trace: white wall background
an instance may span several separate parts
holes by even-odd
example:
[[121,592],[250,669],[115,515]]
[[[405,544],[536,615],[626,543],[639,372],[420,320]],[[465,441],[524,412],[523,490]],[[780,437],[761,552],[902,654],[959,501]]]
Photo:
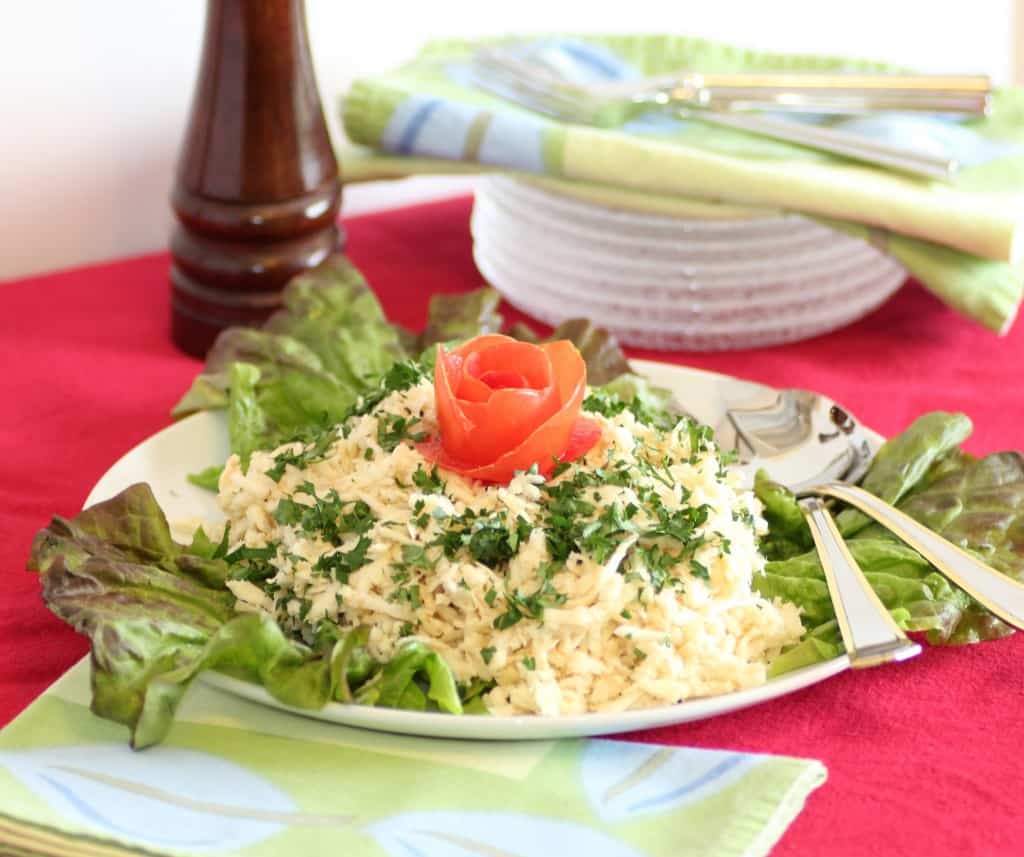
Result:
[[[166,200],[196,71],[205,4],[199,0],[0,0],[0,269],[0,279],[153,250],[165,246],[171,218]],[[335,113],[336,97],[353,77],[389,68],[413,54],[429,37],[546,31],[674,31],[775,50],[861,55],[934,71],[981,71],[1009,83],[1014,65],[1012,14],[1014,0],[731,0],[631,0],[627,3],[563,2],[520,0],[510,4],[464,0],[342,2],[338,0],[306,0],[312,49],[332,133],[340,134]],[[449,193],[466,183],[418,179],[395,187],[364,187],[346,191],[345,210],[350,213],[414,197]]]

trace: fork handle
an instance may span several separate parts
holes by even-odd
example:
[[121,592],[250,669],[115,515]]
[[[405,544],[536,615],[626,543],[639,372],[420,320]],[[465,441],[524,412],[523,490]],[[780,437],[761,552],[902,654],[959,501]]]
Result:
[[806,493],[832,497],[858,509],[894,534],[924,557],[939,571],[1003,621],[1017,628],[1024,629],[1024,585],[985,564],[971,554],[955,545],[889,504],[861,488],[843,483],[828,483],[809,489]]
[[931,179],[948,180],[958,169],[958,163],[950,158],[935,156],[900,146],[887,144],[850,133],[786,120],[778,120],[763,116],[724,113],[712,110],[682,110],[684,116],[704,122],[782,140],[829,153]]
[[800,505],[813,537],[824,572],[843,641],[852,667],[857,668],[870,667],[894,661],[899,661],[920,653],[920,645],[909,640],[895,622],[870,585],[846,546],[831,516],[819,497],[809,497],[799,501]]

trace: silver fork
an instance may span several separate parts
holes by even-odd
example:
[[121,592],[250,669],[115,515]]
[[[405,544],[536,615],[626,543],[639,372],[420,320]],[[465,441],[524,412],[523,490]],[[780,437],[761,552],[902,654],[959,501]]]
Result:
[[[551,73],[545,73],[510,51],[488,49],[475,53],[472,63],[473,81],[479,88],[534,111],[573,123],[602,127],[619,123],[624,105],[622,100],[598,96],[559,80]],[[784,141],[910,174],[933,179],[949,180],[960,166],[956,160],[878,141],[832,129],[775,119],[758,115],[735,114],[713,110],[672,106],[675,115]]]
[[875,452],[863,428],[850,413],[825,397],[804,391],[764,389],[744,402],[729,402],[726,419],[741,453],[751,459],[747,467],[763,467],[798,496],[813,532],[812,516],[820,523],[826,512],[820,498],[835,498],[862,511],[928,560],[939,571],[1003,621],[1024,630],[1024,586],[986,564],[876,496],[854,485],[865,473]]

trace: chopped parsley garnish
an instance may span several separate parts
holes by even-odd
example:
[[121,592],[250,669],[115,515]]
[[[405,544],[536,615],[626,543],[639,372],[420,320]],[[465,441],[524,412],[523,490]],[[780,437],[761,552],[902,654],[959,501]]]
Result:
[[655,507],[658,523],[644,533],[646,537],[664,536],[675,540],[684,545],[689,546],[698,541],[703,544],[703,537],[696,535],[696,530],[707,522],[712,508],[706,504],[693,507],[685,507],[674,510],[669,510],[659,502]]
[[418,417],[400,415],[389,413],[383,413],[378,416],[377,440],[382,449],[388,452],[394,451],[401,442],[408,440],[419,442],[425,440],[428,436],[425,431],[412,431],[420,422]]
[[480,654],[484,664],[490,664],[491,661],[496,651],[496,648],[492,646],[481,648]]
[[656,592],[660,592],[669,583],[679,583],[678,579],[672,576],[670,572],[679,562],[682,554],[673,554],[663,549],[661,545],[656,544],[640,547],[636,552],[646,568],[649,582]]
[[394,603],[404,603],[415,609],[421,607],[420,588],[418,584],[405,587],[400,587],[393,591],[387,600]]
[[709,581],[710,579],[710,574],[708,568],[696,560],[691,559],[690,564],[691,573],[696,577]]
[[517,552],[521,544],[528,539],[533,528],[523,517],[518,516],[513,524],[507,524],[505,512],[479,514],[470,509],[460,516],[447,519],[447,527],[430,543],[441,547],[446,557],[453,559],[463,550],[475,561],[494,570],[512,558]]
[[436,465],[435,464],[429,474],[420,464],[412,477],[413,484],[424,494],[442,494],[446,488],[446,483],[440,479]]
[[368,562],[367,552],[372,543],[368,536],[362,535],[352,549],[346,552],[339,550],[321,556],[314,566],[315,570],[330,573],[338,582],[343,583],[347,582],[349,575],[363,566]]
[[599,564],[605,563],[618,546],[624,535],[634,532],[636,528],[629,522],[624,510],[613,504],[607,507],[597,519],[590,522],[582,528],[578,542],[579,547],[586,552]]
[[404,566],[425,570],[429,570],[434,568],[437,560],[430,557],[423,546],[414,544],[403,544],[401,549],[402,555],[402,562]]
[[361,500],[342,500],[335,489],[331,489],[324,497],[319,497],[313,485],[307,481],[297,488],[293,496],[304,495],[314,500],[312,505],[299,503],[289,497],[280,500],[274,512],[274,518],[280,524],[297,526],[307,534],[318,536],[332,545],[340,545],[347,534],[364,534],[372,528],[376,520],[368,504]]
[[755,524],[754,516],[749,509],[745,508],[738,511],[734,511],[733,515],[733,519],[742,523],[750,528],[754,528]]
[[244,545],[240,546],[233,551],[224,555],[225,561],[231,564],[237,563],[243,561],[251,561],[256,560],[263,561],[271,559],[276,555],[278,547],[277,543],[273,543],[263,547],[251,547]]
[[690,462],[695,462],[699,455],[711,449],[713,442],[713,431],[710,426],[699,424],[693,421],[687,421],[686,425],[691,453]]
[[671,430],[680,418],[665,408],[660,408],[644,402],[640,396],[634,396],[628,400],[607,389],[597,388],[585,399],[582,406],[584,410],[611,418],[625,411],[631,412],[637,421],[654,429],[665,431]]
[[551,474],[551,478],[554,479],[558,477],[568,470],[572,466],[570,462],[560,460],[556,455],[554,458],[554,466]]
[[556,568],[555,563],[543,563],[538,569],[538,574],[541,578],[541,584],[535,592],[530,595],[524,595],[516,591],[505,590],[505,599],[507,607],[505,612],[496,617],[492,624],[497,630],[503,630],[513,626],[523,619],[527,618],[542,622],[545,608],[561,606],[566,600],[565,594],[557,591],[551,580]]
[[590,475],[581,471],[574,479],[554,484],[547,484],[542,488],[548,494],[548,501],[544,506],[544,530],[549,553],[556,562],[564,562],[573,551],[579,549],[580,532],[588,519],[596,510],[593,504],[581,498],[581,491],[586,485]]
[[572,479],[542,486],[548,498],[543,507],[543,521],[548,550],[553,560],[563,564],[574,550],[589,553],[597,563],[604,563],[622,540],[636,529],[629,521],[639,510],[634,505],[625,509],[615,505],[608,506],[596,519],[591,518],[598,509],[587,491],[601,485],[629,485],[628,472],[624,469],[617,470],[599,469],[592,472],[578,471]]
[[496,617],[493,623],[493,627],[498,630],[504,630],[518,623],[523,618],[523,614],[519,610],[511,607],[510,610]]
[[535,671],[536,665],[535,658],[531,656],[527,656],[522,659],[523,665],[527,671]]
[[528,539],[533,527],[523,518],[518,516],[515,526],[507,529],[493,518],[474,530],[470,536],[468,546],[470,554],[475,561],[492,568],[511,559],[518,550],[520,544]]
[[404,391],[414,386],[427,377],[423,367],[417,363],[410,360],[394,363],[384,376],[376,389],[363,395],[350,412],[349,417],[356,416],[362,416],[371,412],[386,398],[392,393]]
[[424,500],[420,499],[415,502],[413,510],[413,524],[420,529],[424,529],[429,523],[431,518],[431,514],[425,511],[426,504]]
[[276,556],[279,546],[276,542],[263,547],[257,548],[243,545],[230,552],[226,552],[228,531],[226,527],[224,536],[213,556],[214,560],[222,558],[232,566],[230,576],[232,580],[267,581],[277,573],[277,569],[269,562]]
[[266,471],[267,476],[278,482],[284,474],[289,464],[301,470],[316,462],[320,461],[327,457],[337,438],[337,431],[332,427],[317,433],[311,441],[301,441],[304,445],[300,450],[283,452],[275,456],[274,465]]

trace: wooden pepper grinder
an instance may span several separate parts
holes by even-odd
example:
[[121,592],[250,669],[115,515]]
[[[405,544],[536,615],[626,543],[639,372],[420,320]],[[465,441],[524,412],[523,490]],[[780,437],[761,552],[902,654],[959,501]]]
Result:
[[292,276],[316,265],[343,245],[343,233],[336,222],[341,196],[339,176],[312,69],[302,0],[208,0],[201,64],[171,200],[178,222],[171,238],[172,334],[175,344],[192,355],[203,356],[220,330],[229,325],[259,323],[279,306],[281,289]]

